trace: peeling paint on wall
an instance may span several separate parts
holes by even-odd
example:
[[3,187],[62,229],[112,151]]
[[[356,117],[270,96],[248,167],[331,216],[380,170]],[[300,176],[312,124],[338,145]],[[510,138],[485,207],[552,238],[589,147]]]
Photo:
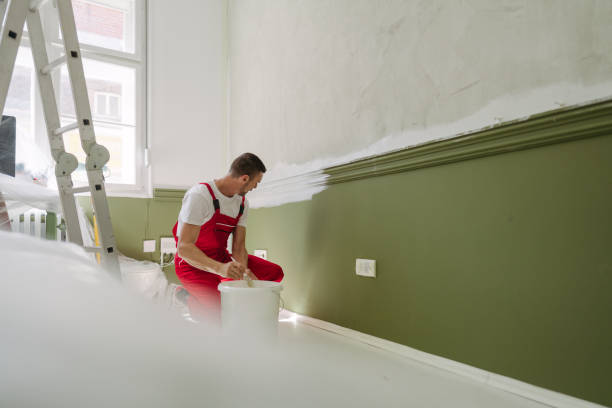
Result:
[[[259,188],[251,193],[249,197],[252,207],[270,207],[292,202],[308,200],[314,195],[326,189],[325,179],[327,178],[322,169],[377,155],[416,146],[433,141],[449,139],[463,134],[481,130],[506,122],[528,119],[534,112],[543,112],[563,107],[580,105],[579,101],[588,100],[587,104],[612,97],[612,81],[595,87],[579,87],[568,84],[551,86],[526,93],[511,95],[493,101],[474,114],[452,123],[434,126],[421,130],[412,130],[389,135],[365,148],[339,156],[322,158],[299,164],[277,163],[265,176]],[[503,116],[507,106],[513,106],[514,117]],[[559,102],[549,103],[560,95],[564,96]]]

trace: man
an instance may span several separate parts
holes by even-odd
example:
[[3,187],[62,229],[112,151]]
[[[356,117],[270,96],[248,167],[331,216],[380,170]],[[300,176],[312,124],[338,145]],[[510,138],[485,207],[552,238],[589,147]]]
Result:
[[[251,153],[244,153],[233,161],[228,174],[220,179],[195,185],[185,194],[178,220],[173,229],[173,234],[177,243],[177,254],[175,258],[175,269],[177,276],[190,295],[188,300],[191,313],[197,317],[205,315],[217,319],[221,296],[216,288],[221,281],[248,278],[280,282],[284,275],[281,267],[275,264],[248,254],[245,245],[246,229],[249,205],[244,196],[257,186],[266,170],[265,165],[257,156]],[[227,250],[229,234],[233,234],[232,247],[232,255]]]

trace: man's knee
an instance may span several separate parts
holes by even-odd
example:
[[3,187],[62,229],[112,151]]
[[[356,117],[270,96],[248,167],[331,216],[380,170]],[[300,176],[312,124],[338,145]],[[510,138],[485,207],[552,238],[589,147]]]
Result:
[[284,275],[284,273],[282,267],[276,264],[273,264],[273,278],[272,280],[279,282],[283,279]]

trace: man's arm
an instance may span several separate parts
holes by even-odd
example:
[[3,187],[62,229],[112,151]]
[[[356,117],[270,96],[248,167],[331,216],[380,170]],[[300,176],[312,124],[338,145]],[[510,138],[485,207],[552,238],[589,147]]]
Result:
[[201,227],[193,224],[184,223],[178,240],[177,250],[177,254],[190,265],[196,268],[218,274],[223,277],[227,277],[233,279],[242,279],[245,267],[237,262],[221,263],[209,257],[195,245],[200,232]]
[[258,279],[248,268],[248,253],[246,249],[245,243],[246,233],[246,227],[241,226],[237,226],[234,233],[232,244],[232,255],[235,260],[245,267],[247,272],[252,279]]

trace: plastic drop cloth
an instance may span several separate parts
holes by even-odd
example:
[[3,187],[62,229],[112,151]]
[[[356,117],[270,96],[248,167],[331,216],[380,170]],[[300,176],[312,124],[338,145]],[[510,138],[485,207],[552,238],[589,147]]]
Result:
[[[0,192],[6,204],[9,217],[0,217],[0,228],[4,226],[9,220],[33,208],[55,213],[61,215],[62,211],[57,190],[39,185],[33,182],[0,174]],[[123,282],[127,288],[149,299],[164,303],[170,307],[175,305],[175,294],[177,285],[170,285],[159,264],[148,261],[139,261],[120,254],[119,259]],[[95,246],[94,229],[81,206],[77,204],[77,213],[84,246],[90,247]],[[84,256],[95,259],[95,254],[87,252]]]
[[44,210],[50,212],[61,213],[61,207],[59,199],[58,191],[32,182],[2,174],[0,174],[0,192],[6,202],[8,211],[16,213],[21,213],[33,208]]

